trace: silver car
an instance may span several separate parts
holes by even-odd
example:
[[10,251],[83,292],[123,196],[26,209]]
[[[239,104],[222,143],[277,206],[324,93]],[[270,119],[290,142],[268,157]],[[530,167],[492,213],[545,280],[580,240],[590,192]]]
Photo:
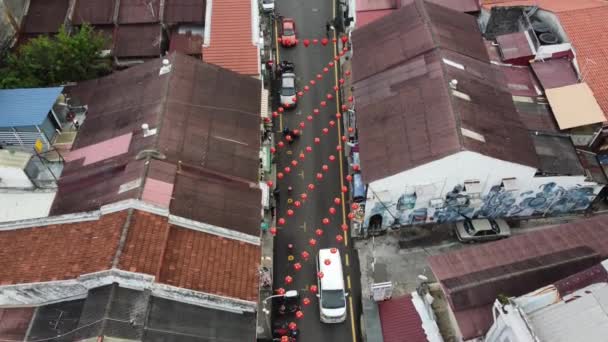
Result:
[[296,77],[295,73],[291,72],[286,72],[282,74],[281,79],[280,101],[282,106],[288,105],[289,108],[292,108],[296,106],[296,101],[293,100],[296,95]]
[[467,219],[463,221],[457,222],[455,231],[458,238],[461,242],[472,242],[496,240],[509,237],[511,233],[508,225],[504,219],[477,219],[471,220]]

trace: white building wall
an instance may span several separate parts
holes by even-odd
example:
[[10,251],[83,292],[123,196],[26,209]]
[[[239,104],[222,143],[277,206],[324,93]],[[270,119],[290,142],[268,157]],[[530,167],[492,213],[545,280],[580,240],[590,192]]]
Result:
[[[561,213],[586,209],[602,188],[595,183],[584,182],[584,176],[535,177],[536,169],[492,158],[471,151],[464,151],[369,184],[365,209],[364,227],[368,227],[370,218],[375,215],[382,217],[382,227],[386,228],[392,225],[396,219],[403,225],[420,223],[449,222],[460,220],[465,217],[501,217],[526,216]],[[502,187],[503,179],[516,178],[512,182],[515,190]],[[470,185],[464,192],[465,181],[479,181],[479,186]]]
[[0,167],[0,188],[33,188],[33,185],[23,169],[12,167]]

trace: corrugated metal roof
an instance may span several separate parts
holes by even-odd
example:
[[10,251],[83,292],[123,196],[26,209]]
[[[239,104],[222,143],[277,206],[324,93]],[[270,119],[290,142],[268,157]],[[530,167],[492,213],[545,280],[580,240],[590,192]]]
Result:
[[384,342],[428,342],[427,338],[422,326],[422,321],[412,301],[412,295],[408,295],[401,297],[393,298],[389,300],[378,303],[378,307],[382,330],[382,333]]
[[0,90],[0,127],[10,127],[25,126],[40,125],[46,118],[64,87],[52,87],[50,88],[38,88],[12,89]]
[[252,32],[252,7],[250,2],[239,0],[225,0],[213,2],[211,17],[211,25],[205,28],[210,30],[210,35],[209,46],[203,47],[203,61],[218,65],[245,75],[254,76],[259,75],[260,71],[260,61],[259,50],[254,44],[254,38]]
[[[204,23],[205,18],[206,4],[206,0],[165,0],[165,7],[164,20],[169,23]],[[212,4],[214,8],[222,1],[217,1]]]
[[112,24],[114,14],[115,0],[77,0],[72,20],[76,26],[85,23],[96,25],[99,24]]
[[532,50],[531,42],[528,39],[528,35],[527,30],[523,32],[516,32],[497,36],[496,38],[503,61],[523,65],[527,65],[529,60],[534,58],[535,54]]
[[120,25],[117,29],[115,35],[115,45],[114,55],[118,57],[159,57],[161,54],[161,24],[133,24],[129,25]]
[[554,59],[542,61],[538,61],[534,63],[531,63],[531,67],[544,89],[556,88],[573,84],[578,83],[578,76],[570,60],[563,58],[558,59]]
[[149,23],[155,23],[160,21],[161,14],[160,11],[160,0],[148,0],[144,1],[140,0],[121,0],[120,5],[118,19],[119,24]]
[[57,33],[66,18],[69,5],[69,0],[30,0],[28,10],[23,23],[23,33]]
[[171,35],[170,42],[169,52],[173,52],[175,51],[190,55],[201,55],[202,53],[203,39],[200,35],[188,33],[184,34],[180,34],[177,32],[175,32]]

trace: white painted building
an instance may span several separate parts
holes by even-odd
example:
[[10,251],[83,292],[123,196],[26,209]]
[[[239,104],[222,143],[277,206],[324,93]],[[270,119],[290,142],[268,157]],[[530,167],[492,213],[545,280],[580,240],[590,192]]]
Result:
[[353,46],[358,51],[353,58],[353,75],[362,177],[367,189],[363,227],[375,230],[410,224],[457,221],[465,218],[549,215],[586,210],[604,186],[605,178],[602,172],[589,172],[594,165],[582,164],[570,138],[556,132],[529,131],[516,110],[502,74],[490,62],[477,25],[473,17],[423,1],[415,1],[378,21],[371,23],[353,33]]

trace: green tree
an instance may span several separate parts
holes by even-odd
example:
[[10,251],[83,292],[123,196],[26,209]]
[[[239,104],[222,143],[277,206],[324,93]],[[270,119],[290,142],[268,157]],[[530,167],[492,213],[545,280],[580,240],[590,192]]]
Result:
[[106,43],[106,37],[96,31],[90,26],[85,24],[79,29],[70,34],[62,27],[54,37],[40,36],[30,41],[24,45],[15,53],[8,55],[4,68],[0,70],[0,88],[16,88],[54,86],[74,81],[80,81],[95,78],[108,73],[111,69],[111,63],[109,58],[101,57],[101,53]]

